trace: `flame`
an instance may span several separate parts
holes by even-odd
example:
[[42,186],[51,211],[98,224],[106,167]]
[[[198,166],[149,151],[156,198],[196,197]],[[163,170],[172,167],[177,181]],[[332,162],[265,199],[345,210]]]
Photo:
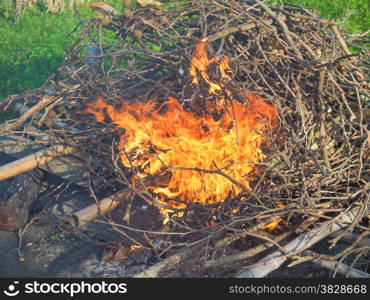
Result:
[[278,218],[280,219],[277,219],[261,227],[262,229],[266,229],[271,232],[276,229],[278,225],[282,220],[283,219]]
[[218,66],[221,76],[225,81],[231,79],[227,73],[230,69],[227,58],[222,59],[216,58],[208,59],[205,42],[199,42],[196,47],[189,70],[190,75],[194,84],[201,84],[199,78],[203,79],[209,87],[209,93],[215,95],[225,111],[219,120],[215,120],[213,116],[207,115],[200,116],[193,112],[186,111],[177,99],[170,97],[161,102],[154,100],[144,103],[139,101],[132,104],[127,102],[117,109],[107,103],[102,99],[98,99],[83,112],[93,114],[98,122],[103,122],[108,117],[118,128],[125,128],[118,147],[122,163],[126,167],[136,169],[138,176],[143,178],[149,175],[158,175],[167,170],[170,174],[169,179],[158,185],[149,187],[150,191],[159,197],[159,201],[166,201],[167,205],[179,208],[185,207],[185,203],[194,203],[209,204],[223,201],[231,196],[235,196],[241,193],[242,189],[224,176],[217,174],[218,170],[249,188],[255,167],[253,163],[260,161],[266,157],[262,152],[261,147],[266,141],[262,133],[272,129],[277,119],[277,114],[274,107],[255,94],[243,93],[246,103],[232,100],[233,110],[230,105],[225,105],[225,94],[231,98],[231,92],[222,84],[210,79],[207,68],[214,63]]
[[221,73],[221,77],[225,79],[231,79],[227,73],[230,69],[229,62],[227,57],[221,60],[217,57],[210,59],[208,58],[208,54],[206,49],[207,43],[201,40],[197,45],[193,56],[191,61],[191,65],[189,69],[189,74],[193,77],[192,82],[195,84],[199,84],[198,73],[209,86],[209,93],[215,95],[224,90],[230,95],[229,91],[225,89],[223,85],[219,83],[213,82],[209,77],[207,70],[210,65],[214,63],[218,63],[218,66]]
[[135,251],[142,248],[142,246],[136,245],[130,245],[129,248],[130,253],[131,251]]

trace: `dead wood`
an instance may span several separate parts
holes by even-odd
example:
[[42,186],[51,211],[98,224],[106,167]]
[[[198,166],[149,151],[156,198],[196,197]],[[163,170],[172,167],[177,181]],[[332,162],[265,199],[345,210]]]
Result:
[[[330,237],[335,238],[340,237],[340,240],[347,243],[347,244],[351,244],[355,242],[359,237],[359,234],[354,233],[346,231],[338,230],[338,231],[331,234]],[[358,242],[358,246],[365,247],[370,247],[370,239],[368,238],[363,238]]]
[[22,115],[15,121],[6,123],[1,125],[0,130],[0,135],[17,129],[22,126],[25,121],[32,116],[37,113],[43,108],[53,102],[56,98],[51,96],[44,96],[38,103],[33,106]]
[[[226,265],[232,263],[239,261],[245,260],[245,259],[253,257],[269,249],[273,248],[274,244],[269,242],[265,242],[260,245],[232,255],[221,257],[217,259],[208,261],[205,262],[205,268],[213,268]],[[276,237],[275,242],[275,243],[279,243],[290,235],[290,232],[288,231]]]
[[[349,35],[335,22],[320,18],[301,6],[287,4],[268,6],[262,1],[231,1],[221,0],[205,2],[193,0],[188,3],[177,3],[170,10],[136,6],[130,7],[130,14],[117,15],[104,22],[98,18],[86,21],[75,44],[71,46],[57,74],[41,88],[16,97],[22,107],[31,107],[27,112],[22,112],[21,122],[7,123],[1,133],[23,127],[24,135],[33,126],[42,126],[48,141],[60,141],[68,147],[79,147],[89,178],[98,177],[100,185],[92,182],[88,185],[92,194],[117,187],[117,182],[122,186],[127,186],[150,206],[157,206],[164,214],[166,232],[177,232],[165,241],[172,246],[157,249],[162,255],[174,248],[181,253],[148,272],[145,276],[158,276],[160,271],[185,262],[189,254],[187,247],[217,232],[219,237],[206,246],[196,249],[200,259],[206,257],[207,265],[214,261],[213,271],[217,271],[223,262],[230,265],[273,244],[288,255],[282,256],[280,251],[256,273],[267,274],[289,256],[312,245],[321,238],[353,207],[367,204],[369,200],[368,185],[370,139],[368,126],[369,108],[367,102],[370,86],[367,74],[369,53],[366,37]],[[255,164],[254,182],[248,187],[228,174],[227,169],[234,164],[251,164],[244,161],[232,161],[226,166],[218,166],[216,161],[210,171],[197,166],[165,165],[162,171],[171,177],[172,172],[192,172],[223,177],[242,192],[238,195],[233,192],[222,202],[199,206],[196,201],[183,208],[170,210],[169,202],[177,199],[160,199],[154,190],[165,186],[165,180],[158,180],[152,184],[144,183],[139,173],[148,166],[138,165],[131,161],[123,166],[126,145],[124,126],[119,128],[110,115],[128,103],[155,101],[160,107],[169,96],[177,99],[184,109],[200,116],[211,116],[210,108],[203,105],[207,98],[217,102],[217,97],[209,94],[207,84],[201,80],[195,85],[189,70],[196,45],[200,40],[206,41],[209,57],[214,61],[206,70],[212,80],[223,84],[222,94],[226,94],[227,102],[249,104],[243,95],[247,92],[259,95],[276,108],[279,120],[276,129],[263,133],[265,140],[261,150],[265,156],[264,160]],[[268,222],[274,222],[278,230],[297,229],[296,233],[307,232],[289,244],[293,249],[281,248],[282,244],[276,242],[276,236],[259,248],[246,249],[223,260],[218,251],[222,249],[227,253],[235,253],[235,247],[247,239],[258,239],[254,234],[256,230],[266,230]],[[76,221],[80,226],[115,207],[120,203],[108,197],[103,203],[97,202],[82,212],[77,212]],[[359,214],[345,231],[358,233],[369,232],[364,222],[369,217]],[[101,99],[112,108],[102,108],[99,121],[91,114],[84,114],[86,106]],[[227,57],[230,65],[229,79],[222,78],[215,62]],[[51,86],[55,98],[41,113],[34,105],[49,95]],[[163,149],[150,140],[150,152],[143,154],[151,157],[170,149]],[[105,46],[103,36],[108,30],[115,34],[115,42]],[[135,205],[135,200],[126,209],[125,220],[133,220]],[[234,122],[229,125],[237,128],[235,143],[239,141],[241,132],[235,118],[235,110],[231,104]],[[139,228],[149,247],[155,248],[148,232]],[[334,237],[332,246],[346,238],[347,233]],[[92,45],[87,45],[85,40],[94,41]],[[322,233],[311,228],[322,228]],[[318,237],[312,237],[311,232],[316,232]],[[343,257],[347,253],[338,252]]]
[[74,151],[73,147],[62,145],[55,145],[51,147],[26,156],[15,161],[7,164],[0,167],[0,180],[2,180],[13,177],[33,169],[44,165],[53,160],[57,157],[66,155],[70,154]]
[[192,255],[196,251],[206,244],[206,240],[202,242],[198,243],[192,247],[186,248],[164,259],[158,263],[139,273],[134,276],[134,278],[155,278],[159,277],[160,273],[169,270],[178,264],[182,262],[188,257]]
[[114,194],[88,206],[78,211],[73,214],[73,225],[77,227],[81,227],[94,220],[100,215],[104,215],[110,212],[116,208],[121,204],[123,200],[127,199],[132,192],[129,188],[120,192]]
[[0,195],[0,229],[7,230],[16,230],[25,225],[28,220],[30,208],[37,199],[41,187],[42,173],[40,170],[35,169],[14,177],[5,192]]
[[[358,278],[370,278],[370,274],[367,273],[358,269],[352,267],[352,268],[345,264],[340,262],[332,261],[325,260],[325,259],[316,258],[312,260],[310,260],[310,261],[324,268],[334,271],[347,277]],[[314,257],[318,256],[320,255],[310,250],[307,250],[303,251],[303,255]]]
[[283,247],[289,255],[282,254],[281,251],[276,251],[262,259],[255,264],[246,268],[237,274],[237,277],[242,278],[260,278],[264,277],[281,266],[289,257],[304,250],[309,248],[316,243],[334,232],[350,225],[360,215],[364,215],[364,210],[360,206],[343,213],[332,221],[328,221],[321,225],[321,226],[301,235]]
[[[87,187],[87,181],[83,174],[87,174],[88,170],[83,161],[74,153],[69,155],[55,157],[55,158],[42,165],[39,164],[38,167],[43,170],[58,176],[63,179],[74,183],[83,187]],[[0,151],[19,159],[36,152],[47,149],[47,147],[39,143],[46,142],[42,140],[33,141],[28,138],[11,134],[6,134],[0,137]]]

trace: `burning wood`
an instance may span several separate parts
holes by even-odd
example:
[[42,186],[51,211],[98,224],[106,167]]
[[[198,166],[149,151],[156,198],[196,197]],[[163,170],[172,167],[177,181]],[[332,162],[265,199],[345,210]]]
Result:
[[[335,221],[328,221],[317,228],[303,234],[283,247],[284,250],[291,255],[302,252],[304,250],[309,248],[316,243],[332,233],[352,223],[360,215],[362,215],[366,212],[360,207],[356,207],[340,215]],[[288,256],[280,251],[278,250],[258,261],[256,264],[246,268],[238,274],[238,277],[243,278],[260,278],[264,277],[274,270],[278,268],[287,260]]]
[[[209,59],[206,50],[206,42],[199,42],[196,48],[189,71],[195,84],[199,84],[199,80],[203,79],[209,85],[209,93],[217,96],[214,102],[206,103],[210,110],[204,115],[200,115],[195,112],[186,111],[177,99],[170,97],[161,103],[153,100],[147,103],[137,102],[133,104],[124,103],[118,110],[101,99],[90,104],[83,112],[93,114],[98,122],[103,122],[107,116],[117,127],[125,129],[118,146],[122,163],[126,168],[134,168],[140,178],[154,176],[167,170],[172,173],[169,182],[163,182],[158,186],[148,186],[149,190],[159,196],[160,200],[170,206],[184,209],[184,203],[195,203],[210,204],[223,201],[231,196],[236,198],[243,190],[227,178],[221,176],[214,171],[221,170],[227,175],[247,188],[251,189],[249,182],[254,178],[255,164],[265,158],[261,148],[266,141],[262,133],[272,129],[276,127],[277,115],[275,108],[257,95],[244,93],[244,103],[234,100],[230,91],[222,84],[211,80],[206,70],[212,63],[217,63],[222,79],[230,79],[227,70],[229,69],[227,60]],[[216,119],[213,114],[212,107],[222,114]]]
[[[248,269],[255,275],[264,276],[286,259],[280,252],[288,254],[298,247],[302,251],[315,243],[347,215],[349,208],[369,205],[368,183],[370,132],[366,125],[369,113],[366,102],[370,87],[366,80],[368,51],[364,38],[350,37],[331,21],[321,19],[303,8],[288,4],[269,7],[258,1],[193,1],[173,7],[169,10],[130,6],[122,15],[109,12],[106,20],[98,18],[85,26],[79,41],[92,40],[99,51],[99,62],[92,69],[86,56],[89,46],[78,42],[69,50],[58,81],[53,82],[55,100],[52,105],[53,116],[62,126],[43,123],[49,135],[67,146],[80,148],[90,176],[99,176],[99,185],[89,180],[89,191],[102,194],[103,200],[77,213],[75,217],[80,226],[115,208],[126,199],[129,189],[137,196],[125,209],[131,220],[137,219],[140,198],[150,203],[146,209],[156,213],[160,226],[154,230],[131,227],[124,222],[129,218],[109,221],[114,228],[123,227],[122,234],[128,239],[130,231],[141,236],[144,246],[152,249],[162,261],[137,276],[159,276],[179,263],[186,267],[193,255],[197,265],[204,257],[215,276],[231,276],[243,259],[252,264],[250,255],[273,245],[279,249],[255,268]],[[48,89],[44,88],[35,93],[24,95],[25,102],[36,114],[44,105],[36,106],[40,99],[48,106]],[[347,230],[360,232],[358,239],[363,239],[369,216],[359,214],[343,221],[352,221]],[[24,114],[20,122],[11,122],[0,134],[34,124],[31,114]],[[113,30],[117,41],[108,47],[99,39],[106,30]],[[279,237],[299,232],[305,240],[298,239],[280,245]],[[217,268],[224,261],[233,270],[226,274],[225,268]],[[103,196],[105,192],[118,191],[117,198]],[[63,82],[72,82],[79,88],[69,88]],[[254,235],[255,230],[263,230],[263,237]],[[346,236],[342,234],[335,238],[333,245]],[[97,162],[100,166],[98,171],[90,166]],[[350,44],[360,51],[352,54]],[[166,225],[160,222],[166,212]],[[241,245],[244,251],[235,254]],[[253,246],[248,239],[259,242]],[[357,238],[351,245],[360,244]],[[223,260],[222,251],[229,259]]]

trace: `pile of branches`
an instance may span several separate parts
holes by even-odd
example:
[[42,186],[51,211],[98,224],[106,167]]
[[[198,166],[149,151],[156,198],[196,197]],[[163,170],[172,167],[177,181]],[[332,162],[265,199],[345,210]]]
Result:
[[[100,97],[117,108],[125,101],[146,101],[174,96],[195,111],[205,112],[200,99],[208,97],[200,86],[192,84],[188,69],[197,41],[207,41],[210,57],[228,57],[232,71],[227,86],[237,100],[241,91],[257,93],[275,105],[279,115],[279,129],[265,137],[269,141],[268,156],[258,167],[260,175],[252,185],[253,190],[245,189],[238,199],[227,199],[222,203],[201,207],[189,205],[181,217],[170,217],[169,223],[155,232],[135,228],[106,219],[115,229],[127,235],[141,233],[140,245],[154,250],[161,262],[137,276],[159,276],[176,264],[192,256],[201,261],[202,268],[219,276],[239,273],[242,277],[265,276],[289,258],[296,264],[311,260],[321,263],[335,262],[334,268],[351,276],[366,276],[369,260],[369,241],[365,237],[370,233],[369,220],[369,163],[370,133],[368,128],[370,83],[368,78],[369,54],[366,38],[360,35],[350,35],[341,30],[337,23],[320,18],[304,8],[296,5],[268,6],[262,1],[235,1],[213,0],[208,2],[193,0],[186,4],[171,2],[161,6],[130,7],[107,18],[106,14],[88,21],[80,19],[81,37],[69,48],[65,61],[57,73],[40,89],[21,96],[31,105],[46,95],[54,97],[45,115],[36,122],[50,135],[50,140],[62,140],[82,152],[90,169],[90,176],[104,177],[95,186],[92,180],[90,187],[94,194],[124,187],[153,207],[161,205],[145,187],[133,183],[130,172],[120,165],[116,146],[121,132],[108,122],[103,125],[90,116],[81,114],[85,104]],[[339,240],[351,240],[350,245],[330,256],[306,251],[315,243],[337,230],[343,230],[330,241],[333,248]],[[269,232],[263,226],[271,222],[279,223],[277,230]],[[262,258],[261,263],[241,270],[239,260],[245,265],[252,264]],[[349,267],[338,262],[351,263]],[[213,69],[215,78],[220,75]]]

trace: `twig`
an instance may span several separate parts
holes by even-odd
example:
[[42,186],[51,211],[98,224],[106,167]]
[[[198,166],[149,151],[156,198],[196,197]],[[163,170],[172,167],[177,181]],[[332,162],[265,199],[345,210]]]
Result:
[[[352,223],[356,218],[361,209],[360,207],[355,207],[339,215],[335,220],[326,222],[317,228],[303,234],[286,245],[284,247],[286,251],[292,254],[295,253],[300,252],[310,247],[330,234]],[[262,259],[255,264],[246,268],[237,274],[237,277],[244,278],[259,278],[264,277],[274,270],[280,267],[286,260],[289,256],[282,255],[280,251],[276,251]]]
[[318,258],[313,257],[319,256],[320,255],[314,252],[315,251],[306,250],[302,253],[307,256],[310,256],[314,258],[311,262],[320,266],[327,269],[334,271],[334,270],[340,274],[345,275],[349,277],[356,278],[370,278],[370,274],[355,268],[351,268],[348,266],[342,263],[334,261],[330,261]]
[[33,106],[15,121],[10,123],[6,123],[1,126],[0,131],[0,135],[4,134],[4,133],[18,129],[24,122],[34,114],[38,112],[45,106],[57,99],[56,97],[48,96],[44,96],[38,103]]

